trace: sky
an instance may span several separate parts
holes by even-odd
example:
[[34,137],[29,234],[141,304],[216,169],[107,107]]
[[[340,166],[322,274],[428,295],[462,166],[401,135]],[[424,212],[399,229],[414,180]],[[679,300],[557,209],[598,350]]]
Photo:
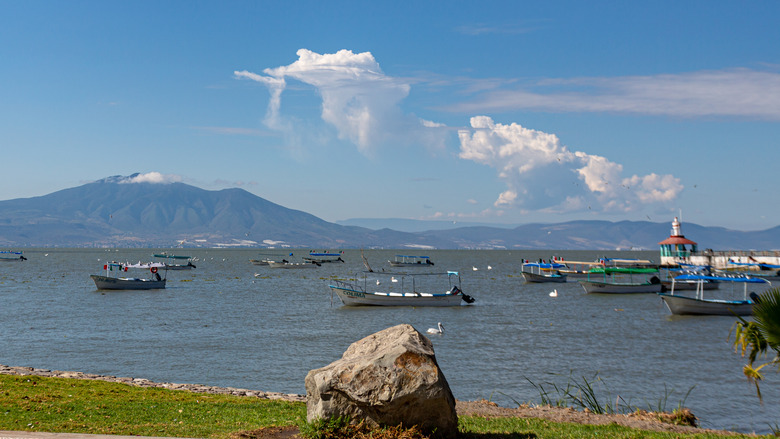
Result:
[[209,190],[239,187],[270,201],[333,222],[354,218],[396,218],[510,225],[588,220],[670,222],[677,215],[685,222],[743,230],[762,230],[780,225],[780,205],[773,187],[780,159],[780,1],[686,1],[624,2],[606,1],[373,1],[92,1],[0,1],[0,200],[39,196],[116,175],[142,174],[137,180],[158,183],[182,182]]

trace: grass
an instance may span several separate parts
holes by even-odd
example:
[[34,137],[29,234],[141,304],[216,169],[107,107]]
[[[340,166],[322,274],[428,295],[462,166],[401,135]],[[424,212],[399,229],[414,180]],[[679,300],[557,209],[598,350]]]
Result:
[[[342,419],[305,423],[306,407],[302,402],[273,401],[247,397],[205,394],[154,388],[144,388],[104,381],[30,376],[0,375],[0,430],[11,430],[122,435],[193,437],[221,439],[259,437],[258,430],[268,427],[296,426],[309,439],[351,438],[396,439],[426,439],[418,430],[388,427],[380,430],[372,430],[360,425],[352,427]],[[490,418],[460,416],[459,421],[460,439],[586,438],[724,438],[716,434],[695,434],[663,433],[632,429],[616,425],[584,425],[523,418]]]

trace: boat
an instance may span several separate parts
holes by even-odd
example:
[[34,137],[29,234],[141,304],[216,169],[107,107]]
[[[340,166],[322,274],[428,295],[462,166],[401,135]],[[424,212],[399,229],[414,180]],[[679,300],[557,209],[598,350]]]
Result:
[[409,267],[428,266],[432,266],[435,264],[431,261],[429,256],[417,256],[399,255],[395,255],[394,260],[388,261],[392,267]]
[[17,262],[27,260],[27,258],[23,256],[23,252],[9,251],[0,251],[0,262]]
[[603,266],[601,267],[595,267],[589,270],[587,279],[579,281],[587,293],[614,293],[618,294],[633,293],[660,293],[663,286],[660,280],[657,276],[659,272],[657,268],[639,267],[611,267]]
[[336,253],[326,252],[314,252],[310,252],[308,257],[303,257],[302,259],[310,262],[322,264],[322,263],[345,262],[341,257],[343,251]]
[[[670,291],[674,282],[674,278],[684,274],[699,274],[708,275],[712,273],[712,267],[706,266],[695,266],[687,264],[681,264],[680,268],[672,268],[662,267],[660,271],[666,275],[661,281],[663,285],[663,291]],[[711,279],[705,279],[702,282],[678,280],[675,286],[675,290],[695,290],[699,288],[706,290],[715,290],[719,288],[719,281]]]
[[[771,282],[765,279],[748,276],[735,275],[699,274],[684,274],[673,278],[672,289],[670,293],[658,293],[672,314],[677,315],[733,315],[744,316],[751,315],[753,306],[756,302],[757,295],[752,292],[748,295],[748,285],[771,286]],[[716,281],[721,283],[744,284],[743,300],[705,299],[702,286],[708,281]],[[693,296],[676,294],[679,290],[675,287],[680,282],[693,282],[699,286]]]
[[269,264],[269,259],[267,258],[263,258],[265,259],[250,259],[250,261],[253,265],[264,266],[268,266]]
[[[166,278],[160,276],[157,270],[165,268],[165,264],[161,263],[131,264],[125,263],[111,262],[104,265],[105,275],[90,275],[98,290],[137,290],[164,289],[166,285]],[[130,268],[135,269],[145,269],[150,271],[151,278],[124,277],[120,276],[120,273],[126,273]]]
[[300,262],[291,262],[284,259],[278,261],[272,260],[267,260],[267,264],[269,268],[283,268],[288,269],[311,268],[315,268],[321,265],[320,264],[308,261]]
[[565,265],[557,270],[560,274],[565,275],[569,278],[587,278],[589,270],[595,266],[603,266],[602,262],[598,261],[589,262],[581,261],[575,261],[563,260],[562,258],[554,257],[552,262]]
[[765,279],[771,282],[775,282],[780,281],[780,265],[752,262],[745,262],[729,261],[726,268],[717,272],[728,274],[728,273]]
[[182,261],[186,260],[188,262],[186,264],[182,264],[163,262],[165,270],[178,270],[195,269],[196,267],[192,262],[192,256],[174,255],[170,255],[166,253],[162,253],[160,254],[154,254],[153,257],[167,260],[176,261]]
[[563,274],[558,270],[565,268],[567,265],[556,263],[545,263],[537,262],[531,263],[527,262],[522,265],[521,273],[526,283],[565,283],[567,280],[567,275]]
[[[362,278],[356,281],[334,280],[329,286],[331,292],[336,294],[345,306],[417,306],[436,307],[459,306],[463,303],[470,304],[474,302],[474,298],[466,294],[461,290],[459,272],[449,271],[445,273],[424,273],[417,274],[381,272],[364,272]],[[434,288],[430,284],[444,276],[447,278],[448,286],[446,290],[438,293],[432,292],[422,292],[423,289]]]

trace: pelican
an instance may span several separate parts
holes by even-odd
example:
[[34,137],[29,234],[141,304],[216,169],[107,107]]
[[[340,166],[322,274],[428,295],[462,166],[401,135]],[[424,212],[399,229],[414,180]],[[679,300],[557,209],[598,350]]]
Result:
[[376,285],[380,285],[380,281],[378,278],[376,281]]
[[474,266],[472,267],[473,271],[478,271],[478,268]]
[[487,268],[488,270],[492,270],[492,266],[488,265]]
[[429,328],[427,329],[427,333],[432,334],[437,334],[442,335],[444,332],[444,328],[440,321],[439,323],[438,321],[438,329],[436,328]]
[[549,296],[552,297],[557,297],[558,295],[557,289],[554,289],[553,291],[549,293]]
[[391,277],[391,282],[395,282],[394,283],[398,282],[398,281],[395,277]]

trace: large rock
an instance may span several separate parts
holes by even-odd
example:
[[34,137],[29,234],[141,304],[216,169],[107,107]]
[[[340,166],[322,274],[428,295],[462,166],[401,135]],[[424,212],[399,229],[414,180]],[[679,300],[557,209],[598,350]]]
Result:
[[354,343],[346,350],[341,359],[321,368],[310,371],[305,378],[307,397],[307,418],[309,422],[319,418],[326,419],[348,415],[354,422],[362,420],[374,426],[419,426],[423,432],[444,438],[454,437],[457,433],[457,415],[455,409],[455,400],[444,376],[437,364],[432,344],[429,339],[408,324],[403,324],[380,331]]

